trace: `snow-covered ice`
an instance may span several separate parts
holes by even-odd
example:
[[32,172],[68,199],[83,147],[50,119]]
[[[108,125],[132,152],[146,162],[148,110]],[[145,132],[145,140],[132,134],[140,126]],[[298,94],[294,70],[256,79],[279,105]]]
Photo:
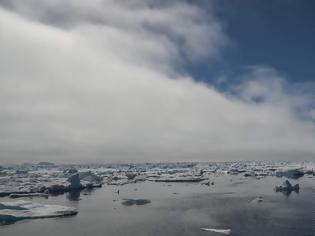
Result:
[[142,181],[169,182],[198,182],[202,185],[213,185],[211,179],[213,175],[234,175],[249,178],[255,178],[260,179],[269,176],[293,178],[297,178],[305,174],[310,178],[314,178],[314,162],[297,162],[297,163],[278,161],[263,162],[255,161],[236,161],[232,162],[187,163],[155,163],[121,164],[85,165],[55,165],[50,163],[28,164],[9,166],[3,166],[0,171],[0,196],[27,196],[39,197],[43,194],[60,194],[74,190],[80,190],[86,188],[102,187],[102,185],[120,185],[133,184]]
[[38,203],[34,203],[30,201],[19,200],[14,202],[0,202],[0,223],[4,224],[13,223],[19,220],[30,219],[49,218],[53,217],[57,217],[73,215],[77,214],[77,209],[73,207],[62,206],[58,205],[50,205]]

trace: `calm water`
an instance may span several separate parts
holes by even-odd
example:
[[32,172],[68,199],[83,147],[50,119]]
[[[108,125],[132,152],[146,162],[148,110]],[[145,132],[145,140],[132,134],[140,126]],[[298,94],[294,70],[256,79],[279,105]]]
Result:
[[[52,203],[78,207],[79,215],[69,217],[50,219],[30,220],[18,222],[12,225],[0,226],[0,236],[15,236],[19,235],[30,236],[45,235],[43,236],[72,235],[82,236],[87,235],[100,236],[109,235],[160,235],[221,235],[214,233],[201,231],[200,227],[219,228],[228,228],[232,230],[231,235],[270,235],[290,235],[298,236],[315,235],[315,179],[306,177],[291,182],[301,184],[300,194],[293,193],[288,196],[273,191],[274,186],[283,182],[282,178],[269,177],[259,180],[237,176],[213,177],[214,186],[206,186],[195,183],[188,184],[184,183],[159,183],[147,182],[121,186],[108,186],[89,192],[81,192],[81,194],[67,194],[46,199],[33,198],[35,202]],[[125,205],[121,203],[123,198],[149,199],[150,203],[142,205]],[[259,195],[263,196],[263,202],[259,203],[251,201]],[[115,193],[119,188],[120,194]],[[10,200],[2,198],[0,201]]]

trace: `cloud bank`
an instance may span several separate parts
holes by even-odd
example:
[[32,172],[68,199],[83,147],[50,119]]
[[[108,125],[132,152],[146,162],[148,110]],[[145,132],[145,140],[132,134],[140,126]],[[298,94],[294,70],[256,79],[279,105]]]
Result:
[[196,63],[203,60],[211,61],[220,55],[220,51],[229,41],[223,30],[220,22],[210,13],[197,6],[179,1],[168,2],[136,0],[127,1],[117,0],[64,1],[60,0],[15,0],[1,2],[0,13],[0,162],[20,162],[46,160],[61,162],[117,162],[150,161],[200,161],[246,159],[304,159],[315,158],[315,135],[313,97],[303,89],[292,91],[288,90],[284,77],[272,68],[257,66],[249,68],[244,73],[242,82],[225,92],[218,91],[210,85],[196,82],[193,77],[178,72],[184,63]]

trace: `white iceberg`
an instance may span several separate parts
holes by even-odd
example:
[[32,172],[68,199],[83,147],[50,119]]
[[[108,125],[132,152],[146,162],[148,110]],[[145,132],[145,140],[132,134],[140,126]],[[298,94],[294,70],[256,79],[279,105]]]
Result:
[[214,232],[228,235],[232,232],[231,231],[230,229],[222,229],[208,228],[201,228],[202,231]]
[[13,223],[19,220],[30,219],[48,218],[66,216],[74,215],[78,213],[76,208],[57,205],[50,205],[38,203],[34,203],[30,201],[19,200],[21,201],[9,202],[0,202],[0,224],[8,224]]

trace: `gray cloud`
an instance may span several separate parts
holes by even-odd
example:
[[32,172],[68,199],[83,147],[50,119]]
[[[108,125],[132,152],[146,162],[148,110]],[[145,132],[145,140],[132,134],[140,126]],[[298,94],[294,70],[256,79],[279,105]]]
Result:
[[[0,138],[1,162],[17,162],[47,160],[63,162],[130,161],[215,160],[253,158],[304,158],[314,157],[315,130],[313,122],[297,116],[296,108],[306,108],[311,98],[305,94],[288,92],[284,87],[285,78],[273,69],[258,66],[250,69],[242,85],[234,88],[237,97],[219,92],[208,85],[195,82],[192,77],[179,74],[175,68],[184,61],[194,61],[215,58],[228,41],[219,21],[196,6],[175,1],[168,4],[157,4],[153,1],[103,1],[99,0],[83,1],[66,1],[15,0],[0,8]],[[261,103],[253,101],[255,97],[263,98]],[[309,119],[315,111],[309,110]]]

